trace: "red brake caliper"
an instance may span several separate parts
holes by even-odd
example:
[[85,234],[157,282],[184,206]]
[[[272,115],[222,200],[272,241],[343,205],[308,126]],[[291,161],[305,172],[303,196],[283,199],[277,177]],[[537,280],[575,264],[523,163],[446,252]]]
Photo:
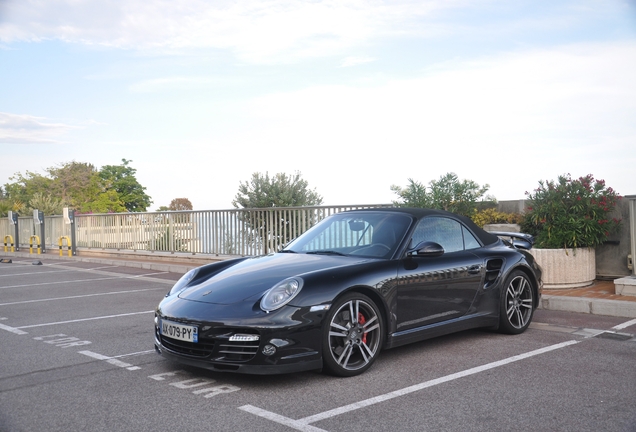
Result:
[[[364,316],[359,311],[358,318],[358,323],[363,326],[366,322],[366,320]],[[362,342],[366,344],[367,340],[367,333],[364,333],[361,340],[362,340]]]

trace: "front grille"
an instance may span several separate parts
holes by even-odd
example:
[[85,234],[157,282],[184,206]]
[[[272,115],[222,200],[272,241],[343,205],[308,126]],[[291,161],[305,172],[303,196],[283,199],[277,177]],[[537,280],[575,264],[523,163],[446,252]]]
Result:
[[215,344],[214,341],[204,341],[199,343],[195,343],[173,339],[161,335],[161,343],[163,347],[171,351],[181,354],[195,357],[204,358],[209,357],[213,352]]
[[219,353],[222,356],[214,360],[233,361],[242,362],[251,360],[257,354],[260,342],[258,341],[240,342],[224,341],[219,343]]

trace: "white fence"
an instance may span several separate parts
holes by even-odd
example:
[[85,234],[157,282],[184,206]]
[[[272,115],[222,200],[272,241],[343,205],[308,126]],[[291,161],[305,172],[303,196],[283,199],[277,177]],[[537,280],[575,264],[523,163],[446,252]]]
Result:
[[[323,206],[307,207],[285,207],[200,211],[160,212],[75,215],[75,235],[77,250],[118,250],[184,252],[195,254],[243,255],[261,255],[279,250],[283,245],[304,232],[319,221],[330,215],[341,211],[365,208],[384,208],[393,206],[389,204],[374,205]],[[65,224],[62,216],[45,216],[45,239],[40,239],[47,249],[57,249],[62,236],[70,237],[70,225]],[[31,217],[20,217],[18,222],[20,249],[28,248],[30,241],[35,243],[31,236],[40,236],[40,228]],[[15,228],[6,217],[0,220],[0,235],[6,243],[10,235],[15,242]]]

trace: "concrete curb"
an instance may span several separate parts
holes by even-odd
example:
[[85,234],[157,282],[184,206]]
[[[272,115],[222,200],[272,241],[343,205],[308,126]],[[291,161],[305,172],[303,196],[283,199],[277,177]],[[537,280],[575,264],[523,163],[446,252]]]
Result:
[[629,301],[598,299],[549,295],[542,295],[539,308],[547,310],[575,312],[618,317],[631,318],[636,318],[636,302]]

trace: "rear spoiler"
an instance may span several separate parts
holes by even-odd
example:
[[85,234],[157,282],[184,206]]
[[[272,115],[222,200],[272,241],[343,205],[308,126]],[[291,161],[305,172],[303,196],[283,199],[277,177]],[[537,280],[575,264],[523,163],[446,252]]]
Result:
[[501,238],[505,242],[513,247],[527,250],[531,249],[534,243],[534,237],[530,234],[511,232],[488,232]]

